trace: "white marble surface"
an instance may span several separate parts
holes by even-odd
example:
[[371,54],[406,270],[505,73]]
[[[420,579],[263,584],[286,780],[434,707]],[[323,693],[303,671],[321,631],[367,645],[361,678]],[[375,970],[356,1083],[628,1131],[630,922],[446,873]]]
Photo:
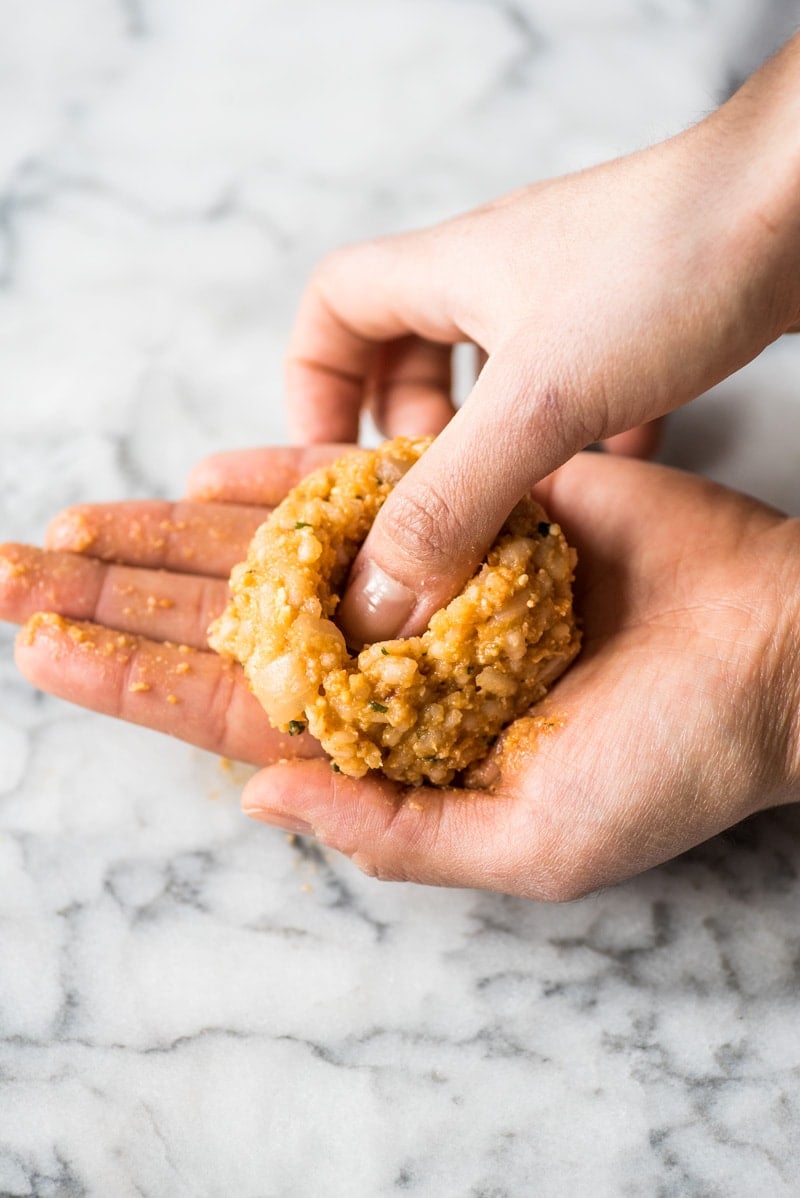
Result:
[[[447,1198],[796,1195],[800,1189],[799,814],[768,814],[629,884],[567,907],[549,908],[492,895],[387,885],[363,878],[349,862],[244,819],[237,809],[238,777],[201,752],[37,695],[13,673],[10,631],[0,631],[0,1195],[45,1198],[371,1198],[403,1192]],[[3,0],[0,20],[0,538],[39,539],[48,515],[70,502],[176,491],[193,459],[214,448],[282,439],[281,350],[295,301],[311,263],[333,244],[449,214],[528,179],[596,161],[673,131],[705,112],[800,18],[798,5],[734,0],[199,0]],[[673,421],[664,456],[800,512],[800,344],[785,342]]]

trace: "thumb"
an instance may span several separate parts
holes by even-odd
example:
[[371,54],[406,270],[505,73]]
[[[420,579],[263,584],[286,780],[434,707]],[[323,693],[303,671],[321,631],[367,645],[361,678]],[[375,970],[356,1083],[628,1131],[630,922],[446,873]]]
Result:
[[262,770],[249,780],[242,795],[243,811],[252,818],[296,834],[309,835],[350,858],[364,873],[385,880],[412,881],[431,885],[476,886],[539,898],[553,892],[553,839],[528,803],[503,792],[404,787],[371,773],[360,780],[333,772],[326,760],[298,764],[285,761]]
[[465,405],[395,488],[381,510],[352,567],[348,587],[337,612],[337,622],[352,645],[421,634],[433,614],[458,593],[477,568],[514,505],[537,482],[597,436],[588,432],[583,413],[556,390],[526,385],[526,361],[499,352],[489,359]]

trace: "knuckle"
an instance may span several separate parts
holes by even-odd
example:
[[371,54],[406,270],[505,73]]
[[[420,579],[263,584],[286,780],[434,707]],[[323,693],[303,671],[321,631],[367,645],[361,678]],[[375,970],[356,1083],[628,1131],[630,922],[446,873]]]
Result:
[[576,872],[569,868],[558,873],[550,873],[542,879],[537,888],[537,896],[542,901],[552,904],[559,904],[571,902],[583,897],[594,888],[586,884],[585,879]]
[[345,276],[350,276],[357,267],[365,264],[365,260],[381,252],[386,239],[377,239],[342,245],[329,250],[316,264],[311,277],[311,286],[324,300],[328,293],[336,290],[338,284]]
[[579,390],[558,386],[550,386],[541,391],[535,413],[538,423],[546,427],[555,441],[576,451],[598,442],[605,437],[608,424],[606,407],[594,394],[589,397],[581,396]]
[[530,355],[529,331],[526,327],[512,346],[512,354],[515,361],[523,364],[516,397],[509,405],[511,412],[516,413],[525,432],[525,443],[543,440],[553,446],[563,446],[572,453],[607,437],[611,419],[608,397],[595,372],[590,371],[588,385],[581,364],[535,359]]
[[193,607],[190,614],[192,635],[196,644],[204,648],[209,648],[208,637],[211,623],[220,613],[219,591],[215,584],[218,580],[209,578],[203,578],[196,590]]
[[549,851],[546,865],[541,872],[543,898],[550,903],[568,903],[584,897],[600,887],[602,874],[597,859],[597,846],[581,845],[567,834]]
[[312,273],[310,282],[313,289],[324,292],[326,285],[337,276],[348,257],[349,252],[346,247],[338,247],[327,252],[317,263]]
[[110,566],[106,563],[100,562],[95,572],[93,593],[87,595],[88,616],[83,616],[101,624],[106,622],[105,617],[107,612],[113,617],[119,618],[115,610],[117,600],[117,588]]
[[138,653],[133,653],[120,663],[122,667],[114,676],[114,687],[110,694],[110,714],[115,718],[128,719],[131,707],[131,701],[135,692],[133,690],[135,683],[140,679],[141,661]]
[[379,881],[392,882],[421,881],[421,874],[428,872],[419,868],[419,822],[410,824],[402,818],[405,810],[403,802],[393,806],[382,833],[377,836],[371,836],[368,843],[361,841],[350,854],[351,859],[363,873]]
[[556,819],[550,827],[539,829],[534,848],[526,864],[525,872],[531,880],[530,895],[534,900],[555,904],[572,902],[589,894],[600,886],[597,856],[597,847],[588,842],[583,843],[561,819]]
[[213,681],[207,702],[207,723],[210,743],[215,746],[222,746],[230,743],[232,711],[236,694],[236,676],[234,670],[226,663]]
[[437,565],[443,557],[450,556],[450,549],[458,541],[461,528],[461,523],[450,501],[429,484],[425,484],[409,491],[400,490],[394,493],[389,511],[389,533],[394,547],[415,563],[422,566]]
[[351,854],[351,860],[364,875],[382,882],[393,882],[408,881],[409,879],[399,862],[391,859],[385,859],[374,853],[362,850],[358,850]]

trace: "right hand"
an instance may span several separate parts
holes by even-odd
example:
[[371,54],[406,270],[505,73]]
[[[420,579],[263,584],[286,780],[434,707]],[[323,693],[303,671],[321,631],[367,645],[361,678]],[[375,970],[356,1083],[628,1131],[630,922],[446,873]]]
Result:
[[[512,507],[524,492],[588,443],[617,436],[641,453],[646,435],[631,431],[693,398],[749,361],[797,321],[800,310],[800,220],[795,109],[800,91],[800,39],[796,39],[723,107],[695,127],[655,147],[577,174],[531,186],[434,228],[348,247],[323,260],[304,296],[290,344],[287,379],[292,436],[303,442],[356,441],[361,410],[369,405],[386,435],[442,432],[433,446],[393,492],[357,558],[338,617],[353,644],[418,633],[473,572]],[[451,346],[460,341],[475,342],[489,358],[463,408],[454,416],[450,392]]]

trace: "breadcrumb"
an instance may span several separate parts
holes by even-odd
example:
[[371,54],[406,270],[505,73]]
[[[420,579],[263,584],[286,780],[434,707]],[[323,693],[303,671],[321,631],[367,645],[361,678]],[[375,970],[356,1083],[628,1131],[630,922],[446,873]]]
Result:
[[333,618],[351,562],[393,486],[428,447],[430,438],[398,438],[373,451],[357,451],[315,472],[289,494],[253,536],[247,559],[231,573],[229,606],[209,631],[210,645],[242,663],[249,684],[275,726],[287,733],[306,726],[332,757],[333,768],[356,778],[374,768],[399,781],[445,785],[470,763],[485,756],[500,731],[539,700],[577,654],[580,640],[573,613],[571,585],[576,558],[558,524],[548,521],[541,507],[528,497],[515,508],[479,570],[450,604],[434,615],[422,636],[368,645],[354,658]]

